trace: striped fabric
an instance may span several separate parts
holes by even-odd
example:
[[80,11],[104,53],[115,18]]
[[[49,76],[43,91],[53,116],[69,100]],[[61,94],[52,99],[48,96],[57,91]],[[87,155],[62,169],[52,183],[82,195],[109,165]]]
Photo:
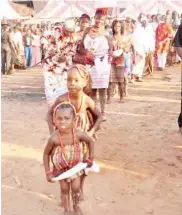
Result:
[[124,81],[125,68],[123,67],[117,67],[114,65],[112,65],[111,68],[110,83],[123,83]]
[[[75,161],[74,158],[74,145],[68,145],[64,146],[64,154],[61,147],[62,146],[57,146],[57,147],[52,157],[53,171],[53,175],[56,177],[68,170],[80,162],[82,162],[84,159],[85,153],[85,149],[84,144],[80,143],[78,143],[77,146],[77,150],[75,158]],[[77,173],[70,178],[67,179],[68,183],[69,182],[74,179],[74,178],[79,177],[84,174],[84,171],[81,171]],[[69,163],[73,162],[74,160],[74,164],[73,165],[69,165]],[[65,153],[65,157],[64,155]]]
[[[94,65],[90,70],[90,74],[92,78],[92,89],[100,89],[104,88],[107,89],[109,84],[110,70],[111,69],[105,68],[103,65],[103,69],[102,71],[98,71]],[[110,68],[110,65],[109,66]]]

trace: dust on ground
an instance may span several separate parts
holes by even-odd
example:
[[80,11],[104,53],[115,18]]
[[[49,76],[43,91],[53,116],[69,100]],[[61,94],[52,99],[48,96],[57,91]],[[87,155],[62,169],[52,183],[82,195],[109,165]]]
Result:
[[[147,77],[144,83],[129,84],[129,95],[124,104],[118,104],[118,98],[114,98],[111,104],[107,106],[107,122],[102,125],[102,129],[99,133],[99,139],[95,146],[96,159],[101,167],[101,172],[97,174],[92,173],[87,177],[85,185],[85,200],[81,205],[85,215],[177,215],[182,215],[182,136],[178,133],[177,120],[180,109],[180,69],[175,67],[170,67],[164,72],[157,72],[151,77]],[[34,214],[39,215],[55,215],[62,214],[62,209],[58,206],[59,202],[59,185],[46,183],[42,162],[42,153],[48,137],[48,131],[46,120],[47,105],[45,99],[43,84],[43,77],[41,69],[32,69],[25,71],[18,71],[10,76],[2,76],[2,215],[30,215]]]

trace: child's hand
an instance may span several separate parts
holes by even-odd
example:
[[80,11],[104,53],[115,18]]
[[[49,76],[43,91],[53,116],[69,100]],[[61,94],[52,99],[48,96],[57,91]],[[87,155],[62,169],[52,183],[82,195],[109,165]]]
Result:
[[88,136],[92,137],[94,133],[91,129],[90,131],[87,131]]
[[95,142],[96,138],[95,140],[94,136],[95,138],[94,133],[93,131],[89,131],[88,130],[87,135],[91,137],[93,142]]
[[87,163],[88,166],[86,167],[91,167],[93,164],[93,159],[89,159],[89,158],[83,162],[86,163]]
[[51,173],[46,173],[46,178],[48,182],[53,183],[55,182],[51,180],[53,179],[51,178],[54,178],[53,174],[50,172]]

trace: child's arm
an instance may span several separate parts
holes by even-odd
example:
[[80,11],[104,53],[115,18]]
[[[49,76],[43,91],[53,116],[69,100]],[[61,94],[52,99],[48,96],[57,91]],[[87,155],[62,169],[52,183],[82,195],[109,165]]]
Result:
[[52,182],[52,173],[50,169],[50,155],[53,148],[55,146],[54,141],[52,135],[49,139],[47,144],[44,150],[43,157],[43,161],[46,177],[48,182]]
[[60,101],[64,101],[64,95],[62,95],[58,97],[54,103],[49,109],[47,113],[47,121],[49,129],[50,134],[52,134],[54,131],[53,115],[54,110],[56,106],[60,103],[62,102]]
[[94,142],[92,137],[91,139],[91,137],[87,135],[87,133],[79,131],[77,131],[77,137],[79,140],[84,142],[88,144],[89,150],[89,155],[88,162],[91,164],[93,162],[94,156]]
[[96,116],[97,118],[94,125],[90,131],[88,132],[89,136],[93,136],[94,133],[98,130],[99,130],[101,122],[102,122],[102,117],[101,113],[98,108],[96,108],[94,101],[89,97],[87,95],[87,104],[89,109],[92,113],[92,114]]

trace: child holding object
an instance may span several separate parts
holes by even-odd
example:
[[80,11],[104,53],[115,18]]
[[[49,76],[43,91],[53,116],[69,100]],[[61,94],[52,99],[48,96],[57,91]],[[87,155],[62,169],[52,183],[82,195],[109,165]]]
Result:
[[[69,69],[68,74],[67,85],[68,89],[68,93],[65,94],[58,97],[54,103],[50,108],[47,115],[48,123],[50,134],[52,134],[56,128],[56,125],[54,124],[53,117],[54,110],[57,105],[63,102],[68,102],[74,106],[77,115],[75,124],[76,128],[82,131],[87,132],[91,137],[95,137],[95,133],[99,128],[100,125],[102,121],[102,116],[100,112],[96,107],[94,102],[87,94],[90,88],[91,83],[89,74],[86,70],[86,68],[84,65],[76,64]],[[81,184],[81,190],[83,186],[83,185],[85,177],[83,174]],[[83,190],[82,190],[81,195],[81,200],[83,200],[84,199],[83,194]]]
[[[53,118],[55,126],[57,127],[57,130],[51,135],[45,148],[43,158],[46,177],[48,182],[53,182],[53,177],[56,177],[70,169],[76,165],[81,162],[87,162],[88,166],[92,166],[94,155],[94,144],[93,139],[86,134],[86,133],[76,129],[76,111],[73,105],[68,102],[65,102],[58,104],[54,110]],[[61,198],[65,212],[69,212],[70,208],[69,196],[71,191],[73,203],[73,210],[77,213],[82,214],[79,204],[81,189],[81,177],[85,171],[81,170],[69,178],[59,181],[62,195]],[[84,143],[88,144],[89,153],[89,157],[86,161],[86,152]],[[51,172],[50,165],[50,160],[53,166],[53,170]]]

